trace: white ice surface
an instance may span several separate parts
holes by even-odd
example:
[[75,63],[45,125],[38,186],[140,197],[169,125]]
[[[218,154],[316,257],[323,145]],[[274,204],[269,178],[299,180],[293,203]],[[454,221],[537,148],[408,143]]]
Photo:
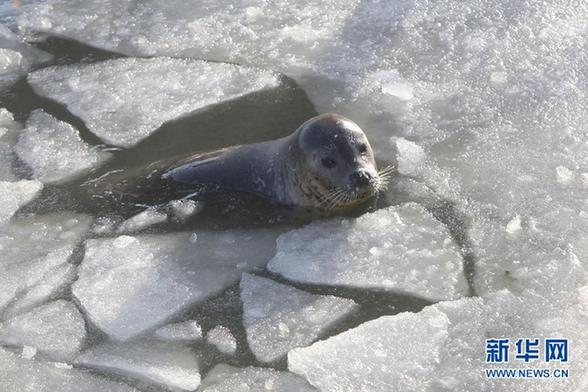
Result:
[[47,300],[67,284],[73,277],[76,268],[68,260],[83,235],[88,231],[91,221],[88,216],[65,213],[60,213],[41,216],[35,216],[13,222],[0,228],[0,293],[0,312],[10,304],[7,313],[12,314],[24,311]]
[[259,361],[266,362],[274,361],[285,355],[290,350],[297,347],[305,347],[320,337],[331,326],[355,310],[356,305],[352,300],[331,296],[311,294],[274,281],[249,274],[243,274],[240,285],[241,289],[241,300],[243,304],[243,321],[250,349]]
[[302,228],[285,233],[278,238],[276,255],[267,266],[269,270],[280,274],[289,279],[302,282],[376,289],[392,290],[435,300],[457,299],[465,294],[466,284],[463,272],[463,260],[447,229],[419,205],[411,202],[397,207],[390,207],[366,214],[356,219],[334,219],[314,222]]
[[85,173],[101,164],[111,155],[93,148],[81,139],[76,129],[69,124],[58,120],[41,109],[37,109],[31,113],[24,130],[20,133],[19,140],[14,149],[20,159],[30,166],[33,171],[33,177],[44,183],[55,183],[71,179]]
[[59,367],[55,364],[38,362],[22,358],[18,355],[0,348],[0,390],[7,391],[64,392],[98,392],[102,391],[115,392],[136,392],[137,390],[121,382],[117,382],[96,376],[82,370]]
[[187,320],[187,321],[165,325],[155,331],[155,335],[158,339],[168,341],[194,341],[202,339],[202,329],[198,322],[194,320]]
[[219,364],[210,370],[202,382],[200,392],[235,392],[239,391],[256,392],[264,392],[268,391],[281,392],[311,392],[316,390],[303,379],[298,376],[286,371],[279,371],[269,368],[260,368],[252,367],[240,368],[224,364]]
[[34,347],[40,353],[56,360],[67,361],[73,358],[79,351],[86,335],[84,318],[73,303],[63,300],[59,300],[35,308],[26,313],[18,315],[0,324],[0,341],[8,345],[27,346]]
[[215,327],[208,332],[206,336],[206,341],[210,344],[215,346],[221,353],[229,355],[234,355],[236,351],[237,347],[237,342],[235,338],[229,329],[224,326],[220,325]]
[[73,293],[87,313],[89,318],[101,329],[114,339],[125,340],[160,325],[186,308],[217,293],[238,279],[242,272],[264,265],[275,251],[275,235],[270,231],[227,230],[222,232],[197,231],[197,241],[191,241],[192,233],[187,232],[162,235],[122,236],[112,239],[96,239],[87,241],[84,259],[79,269],[79,279],[73,284]]
[[160,385],[173,390],[194,391],[200,384],[200,377],[198,359],[195,353],[187,347],[166,342],[148,341],[141,341],[123,345],[119,343],[105,343],[91,348],[85,351],[76,358],[75,363],[82,366],[105,371],[146,381]]
[[[427,307],[418,313],[403,313],[371,320],[355,328],[306,348],[292,350],[288,356],[289,370],[301,375],[323,392],[380,391],[468,391],[472,390],[537,392],[548,390],[578,390],[582,378],[575,376],[565,379],[550,378],[533,383],[529,380],[485,378],[484,369],[492,366],[485,363],[485,340],[491,338],[509,338],[514,343],[519,337],[564,337],[570,339],[575,358],[582,358],[588,351],[586,301],[576,294],[576,300],[565,307],[532,295],[517,297],[505,290],[484,298],[471,298],[441,303]],[[582,375],[588,370],[585,361],[570,361],[567,365],[555,362],[537,364],[514,360],[515,349],[511,347],[508,368],[568,368],[571,374]]]
[[0,181],[0,226],[8,222],[15,213],[23,206],[35,198],[41,191],[43,187],[42,183],[36,180],[21,180],[13,182],[5,181]]
[[133,146],[157,130],[163,123],[189,115],[208,106],[233,99],[260,90],[277,87],[280,82],[276,73],[232,64],[215,63],[197,60],[162,58],[122,58],[98,63],[50,67],[29,74],[28,79],[36,93],[65,104],[70,111],[82,119],[90,131],[107,143],[127,147]]

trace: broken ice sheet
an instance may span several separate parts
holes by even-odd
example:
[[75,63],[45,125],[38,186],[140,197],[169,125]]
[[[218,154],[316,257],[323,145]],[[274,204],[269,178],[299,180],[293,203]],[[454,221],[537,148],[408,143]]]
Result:
[[26,313],[11,318],[0,324],[0,341],[8,345],[29,346],[33,347],[42,354],[56,360],[67,361],[73,358],[79,351],[86,334],[84,318],[73,303],[63,300],[59,300],[35,308]]
[[107,143],[125,147],[133,146],[150,135],[165,122],[180,118],[211,105],[230,100],[260,90],[278,87],[279,79],[277,73],[243,66],[185,59],[159,58],[122,58],[97,63],[48,67],[29,74],[28,80],[36,93],[65,104],[71,112],[82,119],[90,131]]
[[[306,348],[293,349],[288,355],[289,370],[302,376],[322,391],[348,392],[363,390],[372,392],[403,391],[463,391],[476,390],[541,392],[545,390],[578,391],[582,377],[575,376],[564,380],[555,378],[532,384],[513,379],[496,379],[483,377],[486,366],[485,340],[489,338],[510,338],[512,343],[521,337],[549,337],[556,336],[570,339],[576,358],[583,358],[588,349],[587,315],[581,311],[587,306],[576,285],[571,285],[569,291],[575,295],[576,300],[561,307],[564,302],[554,303],[549,299],[528,295],[519,298],[506,290],[481,298],[471,298],[439,303],[425,308],[417,313],[406,312],[391,316],[385,316],[364,323],[341,334],[316,343]],[[570,374],[582,375],[588,370],[586,361],[569,362]],[[529,367],[528,363],[514,360],[515,349],[511,349],[509,367]],[[563,366],[558,361],[541,365],[550,368]]]
[[86,350],[76,358],[75,363],[82,366],[105,371],[109,371],[121,375],[152,382],[173,390],[194,391],[200,384],[200,376],[197,356],[189,347],[168,342],[146,341],[139,341],[134,343],[124,344],[104,343]]
[[76,267],[67,262],[79,241],[89,228],[91,220],[88,216],[69,213],[58,213],[56,214],[33,216],[14,221],[0,228],[0,293],[0,312],[10,304],[7,312],[12,315],[26,310],[47,300],[72,279]]
[[448,230],[422,207],[414,203],[409,203],[396,207],[390,207],[352,219],[338,218],[314,222],[302,228],[285,233],[277,239],[277,254],[268,264],[268,269],[289,279],[302,282],[396,291],[432,300],[442,300],[455,299],[465,295],[467,286],[463,272],[463,260]]
[[[114,339],[126,340],[162,324],[188,307],[221,291],[239,278],[242,272],[265,265],[275,251],[275,239],[277,234],[270,230],[226,230],[221,232],[207,231],[187,232],[159,235],[122,236],[111,239],[93,239],[87,241],[84,259],[79,268],[79,278],[73,285],[73,293],[93,323]],[[196,234],[197,241],[192,240]]]
[[58,120],[41,109],[38,109],[32,112],[26,124],[26,128],[20,133],[19,140],[14,149],[18,156],[33,169],[33,177],[45,183],[55,183],[74,178],[98,166],[110,157],[109,153],[102,152],[90,146],[81,139],[76,129],[69,124]]
[[86,371],[60,367],[52,363],[43,363],[21,358],[20,356],[0,348],[0,390],[4,391],[67,392],[94,392],[98,391],[119,392],[138,392],[135,388],[121,382],[117,382],[93,375]]
[[249,274],[243,274],[241,281],[241,300],[243,304],[243,323],[245,328],[250,349],[259,361],[266,362],[275,361],[294,348],[307,346],[318,338],[335,323],[351,313],[357,308],[353,300],[331,296],[311,294],[271,280]]
[[289,372],[283,371],[279,371],[269,368],[260,368],[252,367],[240,368],[224,364],[219,364],[210,370],[203,381],[201,387],[201,392],[233,392],[237,391],[260,392],[270,391],[279,392],[312,392],[317,390],[300,377]]

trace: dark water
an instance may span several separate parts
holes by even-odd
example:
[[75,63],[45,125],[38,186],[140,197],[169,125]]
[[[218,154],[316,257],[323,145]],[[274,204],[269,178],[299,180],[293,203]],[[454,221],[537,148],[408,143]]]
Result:
[[[282,85],[275,89],[256,93],[200,111],[187,117],[165,124],[152,136],[130,149],[111,148],[115,158],[105,166],[89,174],[87,179],[112,170],[126,170],[148,163],[182,154],[208,151],[231,145],[257,142],[281,137],[290,134],[303,122],[317,113],[303,91],[291,80],[284,77]],[[217,194],[207,201],[205,210],[187,223],[161,225],[149,228],[146,232],[166,232],[198,228],[215,230],[240,227],[278,227],[284,231],[298,226],[318,216],[274,206],[255,197],[237,194]],[[207,370],[216,363],[223,362],[239,366],[268,366],[257,361],[248,348],[242,322],[242,308],[239,298],[238,284],[234,284],[216,297],[189,309],[174,320],[197,319],[205,332],[218,324],[228,327],[238,340],[238,350],[235,356],[225,356],[204,342],[194,343],[194,348],[203,355],[201,371],[205,375]],[[323,337],[328,337],[377,317],[407,311],[416,312],[431,303],[420,298],[384,292],[293,283],[263,270],[259,274],[313,293],[334,295],[353,299],[361,306],[357,312],[331,328]],[[0,95],[0,107],[5,107],[14,114],[16,120],[25,122],[32,110],[41,108],[59,119],[70,123],[78,129],[83,139],[94,146],[104,144],[91,133],[80,119],[70,113],[59,103],[37,96],[26,82],[26,78],[22,78],[11,88]],[[47,186],[38,200],[21,210],[20,214],[68,209],[96,212],[90,202],[79,197],[79,186],[84,179],[62,186]],[[55,38],[50,38],[36,46],[56,56],[52,62],[41,66],[100,61],[120,57],[120,55],[96,49],[71,41]],[[431,207],[435,215],[450,228],[458,244],[467,249],[467,238],[461,236],[463,223],[447,203]],[[90,324],[87,346],[105,340],[106,336]],[[387,204],[380,199],[360,209],[348,212],[349,215],[358,215],[366,211],[383,207]],[[286,359],[268,365],[279,369],[287,369]],[[158,390],[152,386],[124,380],[144,390]],[[83,246],[80,246],[72,262],[79,263],[83,257]],[[63,297],[72,300],[71,292],[63,292]],[[118,211],[120,216],[127,216],[130,211]],[[473,260],[468,271],[473,275]],[[20,168],[26,173],[26,167],[21,163]],[[411,200],[405,200],[399,195],[398,202]]]

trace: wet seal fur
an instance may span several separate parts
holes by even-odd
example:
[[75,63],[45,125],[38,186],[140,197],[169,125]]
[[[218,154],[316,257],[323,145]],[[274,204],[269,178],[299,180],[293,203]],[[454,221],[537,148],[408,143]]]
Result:
[[338,114],[328,113],[311,118],[304,123],[291,135],[275,140],[226,148],[211,153],[194,155],[166,165],[161,177],[165,181],[187,185],[214,186],[223,189],[253,193],[277,204],[331,210],[345,208],[364,202],[385,189],[392,169],[388,168],[378,171],[372,149],[366,136],[359,126],[350,120]]

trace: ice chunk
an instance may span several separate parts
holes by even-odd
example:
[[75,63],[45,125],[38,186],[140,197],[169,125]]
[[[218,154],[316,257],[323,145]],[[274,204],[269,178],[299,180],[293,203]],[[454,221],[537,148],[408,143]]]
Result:
[[16,181],[17,177],[14,171],[14,159],[12,149],[17,140],[17,134],[23,128],[19,123],[15,121],[11,113],[7,110],[3,108],[0,108],[0,181]]
[[91,222],[89,217],[82,215],[76,215],[69,213],[61,213],[42,216],[35,216],[13,222],[0,228],[0,292],[0,310],[11,304],[8,310],[10,314],[26,310],[45,301],[67,284],[73,276],[75,266],[67,262],[81,238],[87,231]]
[[311,294],[277,282],[245,273],[241,280],[241,300],[243,304],[243,321],[250,349],[259,361],[270,362],[278,359],[295,347],[305,347],[320,337],[330,327],[338,321],[356,309],[356,305],[352,300],[329,296]]
[[33,169],[34,177],[45,183],[61,182],[78,176],[99,165],[109,158],[110,154],[103,152],[91,147],[80,138],[78,131],[69,124],[58,120],[41,109],[32,112],[27,122],[27,127],[22,131],[18,142],[14,148],[18,156]]
[[193,391],[200,385],[200,377],[198,359],[194,353],[187,347],[166,342],[148,341],[140,341],[135,343],[123,345],[119,344],[105,343],[89,349],[78,356],[75,361],[76,364],[95,369],[109,371],[123,376],[127,376],[156,383],[165,387],[176,390]]
[[0,88],[4,88],[15,82],[21,76],[25,74],[32,66],[50,59],[50,55],[23,42],[3,24],[0,24]]
[[43,185],[41,182],[34,180],[21,180],[16,182],[0,181],[0,225],[4,224],[9,221],[16,211],[32,200],[41,192]]
[[202,329],[196,320],[189,320],[179,323],[169,324],[156,330],[155,335],[159,339],[167,341],[195,341],[202,338]]
[[[521,384],[520,380],[484,378],[484,369],[493,366],[486,363],[486,338],[508,338],[511,342],[509,368],[529,368],[537,365],[514,359],[514,343],[520,337],[547,337],[556,336],[569,338],[576,346],[576,353],[582,357],[586,352],[586,315],[579,311],[577,305],[562,307],[545,299],[529,295],[518,298],[505,290],[484,298],[471,298],[441,303],[427,307],[418,313],[403,313],[392,316],[384,316],[368,322],[334,337],[316,343],[311,346],[292,350],[288,355],[289,370],[303,376],[313,385],[324,391],[353,391],[368,390],[372,392],[397,390],[402,391],[457,391],[480,390],[539,391],[547,389],[571,391],[577,390],[580,379],[571,377],[563,385],[559,379],[544,380],[541,384]],[[584,360],[575,363],[541,362],[538,368],[568,367],[571,374],[582,374],[588,369]],[[567,323],[561,323],[561,317],[566,317]]]
[[80,117],[91,131],[107,143],[127,147],[134,145],[150,135],[164,123],[185,116],[210,105],[229,100],[260,90],[279,86],[279,77],[273,72],[236,65],[184,59],[160,58],[141,59],[137,58],[124,58],[89,64],[49,67],[30,73],[27,79],[37,93],[65,104],[72,113]]
[[420,206],[414,203],[409,203],[396,207],[390,207],[352,219],[335,219],[314,222],[302,228],[285,233],[278,238],[276,256],[269,262],[268,269],[292,280],[311,283],[391,290],[407,293],[434,300],[455,299],[464,295],[466,284],[463,274],[462,258],[447,229]]
[[22,346],[31,346],[35,348],[41,353],[57,360],[68,360],[73,358],[79,351],[86,335],[84,319],[75,306],[70,302],[63,300],[59,300],[54,302],[34,308],[29,312],[10,319],[1,325],[0,332],[0,341],[6,344]]
[[423,162],[426,157],[425,153],[422,147],[414,143],[403,138],[396,138],[395,141],[396,148],[398,152],[397,158],[398,170],[399,173],[409,176],[415,176],[419,174]]
[[184,199],[180,200],[174,200],[169,203],[171,211],[176,218],[182,221],[187,219],[196,214],[200,212],[204,207],[202,202],[189,199]]
[[22,349],[22,353],[21,356],[25,359],[31,359],[35,357],[37,353],[37,349],[33,347],[24,345]]
[[93,375],[85,371],[60,367],[47,363],[42,363],[21,358],[17,355],[0,348],[0,390],[5,391],[68,392],[94,392],[98,391],[119,392],[137,392],[137,390],[123,383],[113,381]]
[[253,367],[239,368],[224,364],[218,364],[207,375],[202,383],[200,392],[233,392],[238,391],[261,392],[269,391],[282,392],[312,392],[316,390],[303,379],[298,376],[286,371],[279,371],[269,368],[259,368]]
[[276,234],[267,230],[228,230],[223,232],[197,231],[198,239],[196,243],[191,242],[189,232],[160,235],[123,236],[113,239],[95,239],[87,241],[84,259],[79,269],[79,279],[73,284],[73,293],[94,323],[114,339],[125,340],[161,324],[191,305],[219,292],[240,277],[242,262],[246,271],[264,265],[275,251]]
[[139,231],[156,224],[162,223],[167,221],[167,214],[163,212],[159,211],[155,208],[149,208],[141,212],[125,221],[117,228],[117,232],[121,233]]
[[207,334],[206,339],[209,344],[213,345],[222,353],[229,355],[234,355],[236,351],[237,347],[237,343],[235,338],[229,329],[223,326],[217,326],[210,330]]

